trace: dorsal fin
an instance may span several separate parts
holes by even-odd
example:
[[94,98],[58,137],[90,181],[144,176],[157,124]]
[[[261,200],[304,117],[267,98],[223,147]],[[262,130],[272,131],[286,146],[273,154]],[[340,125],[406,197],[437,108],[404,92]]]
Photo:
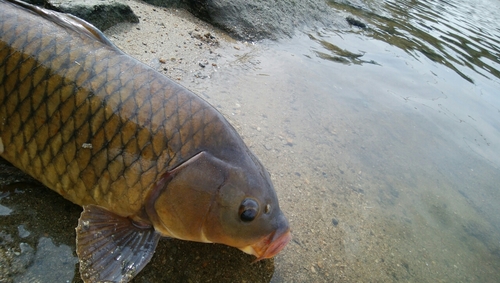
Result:
[[113,44],[102,32],[93,25],[88,22],[73,15],[69,14],[41,8],[21,1],[15,0],[6,0],[14,5],[19,6],[48,20],[57,24],[62,27],[87,36],[100,42],[112,48],[118,52],[123,53],[120,49]]

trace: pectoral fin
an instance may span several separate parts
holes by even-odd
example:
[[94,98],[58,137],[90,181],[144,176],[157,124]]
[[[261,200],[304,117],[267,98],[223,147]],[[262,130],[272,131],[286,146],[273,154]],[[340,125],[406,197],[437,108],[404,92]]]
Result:
[[128,282],[148,263],[153,255],[160,236],[156,233],[152,227],[140,228],[136,225],[129,218],[121,217],[101,207],[93,205],[85,206],[76,229],[77,237],[77,252],[80,262],[80,271],[82,279],[86,282]]

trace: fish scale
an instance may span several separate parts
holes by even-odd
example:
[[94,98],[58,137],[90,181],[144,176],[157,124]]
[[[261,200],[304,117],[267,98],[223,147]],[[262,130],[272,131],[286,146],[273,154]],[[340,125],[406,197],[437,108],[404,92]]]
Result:
[[2,141],[5,146],[3,157],[60,194],[80,205],[99,202],[103,206],[116,206],[116,198],[128,196],[127,213],[136,212],[139,208],[138,199],[142,197],[147,187],[152,185],[160,175],[203,149],[216,147],[219,141],[232,134],[224,130],[228,125],[214,109],[205,102],[171,81],[166,82],[164,77],[114,47],[84,35],[72,32],[52,22],[44,21],[32,14],[13,14],[0,11],[0,63],[0,116],[4,121],[0,127]]

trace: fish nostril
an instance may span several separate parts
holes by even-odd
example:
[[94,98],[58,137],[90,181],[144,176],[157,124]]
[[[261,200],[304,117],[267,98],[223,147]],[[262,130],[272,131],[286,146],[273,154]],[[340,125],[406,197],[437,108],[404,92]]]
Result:
[[265,214],[269,214],[271,210],[271,205],[270,204],[266,204],[264,211]]

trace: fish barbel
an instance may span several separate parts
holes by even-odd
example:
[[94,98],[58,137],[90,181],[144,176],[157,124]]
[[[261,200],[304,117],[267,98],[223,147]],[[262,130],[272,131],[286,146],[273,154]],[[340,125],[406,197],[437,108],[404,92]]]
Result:
[[288,222],[279,207],[278,200],[268,173],[224,117],[209,104],[190,91],[121,51],[91,24],[73,16],[43,9],[14,0],[0,0],[0,156],[67,199],[83,207],[76,234],[81,276],[85,282],[128,282],[150,261],[160,236],[200,242],[222,243],[256,256],[258,260],[275,256],[291,239]]

